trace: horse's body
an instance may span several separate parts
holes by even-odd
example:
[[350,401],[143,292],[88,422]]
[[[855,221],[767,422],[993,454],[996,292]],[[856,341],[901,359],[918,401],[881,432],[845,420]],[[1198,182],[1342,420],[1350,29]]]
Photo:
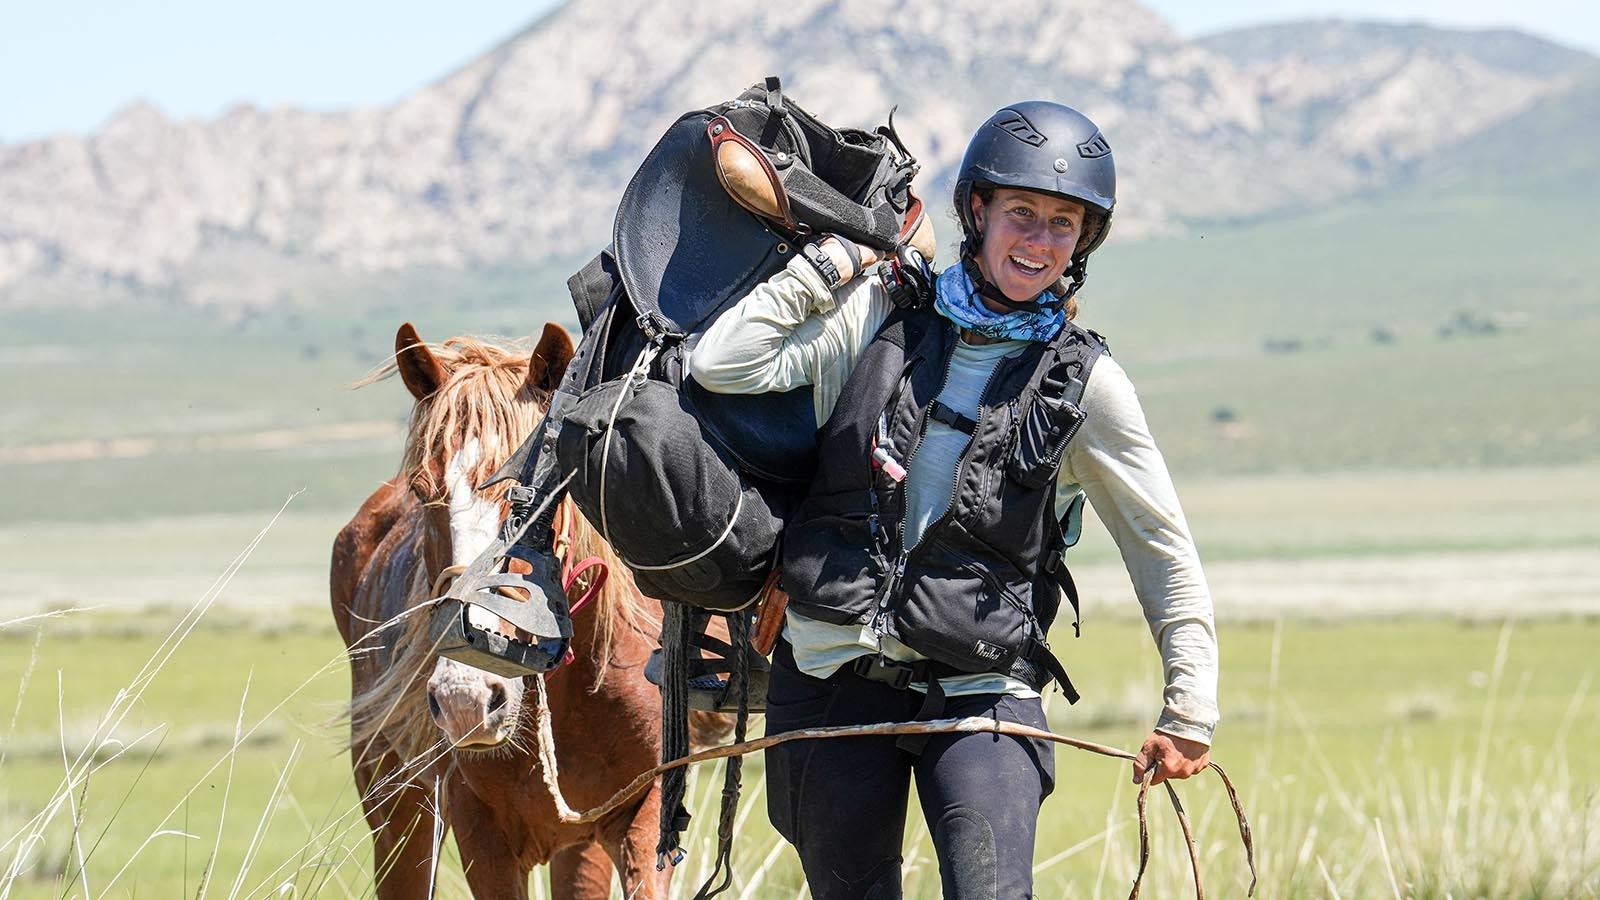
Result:
[[[398,333],[395,367],[416,399],[403,471],[373,492],[335,541],[331,577],[333,614],[352,655],[352,765],[374,839],[379,898],[427,897],[432,887],[436,842],[453,829],[469,885],[478,898],[525,898],[531,868],[550,861],[552,896],[558,900],[602,900],[609,895],[613,867],[628,897],[664,899],[668,877],[653,866],[659,796],[655,786],[594,825],[562,824],[535,749],[537,693],[525,679],[506,679],[436,656],[428,644],[426,610],[380,630],[378,625],[431,599],[439,572],[477,556],[505,514],[504,500],[481,497],[473,490],[531,431],[572,355],[572,342],[561,329],[550,325],[530,358],[461,338],[430,350],[407,323]],[[658,760],[660,741],[660,696],[642,674],[659,625],[660,605],[639,596],[625,570],[575,511],[570,511],[572,552],[610,562],[610,575],[594,603],[574,616],[574,660],[545,676],[560,789],[573,809],[593,809]]]

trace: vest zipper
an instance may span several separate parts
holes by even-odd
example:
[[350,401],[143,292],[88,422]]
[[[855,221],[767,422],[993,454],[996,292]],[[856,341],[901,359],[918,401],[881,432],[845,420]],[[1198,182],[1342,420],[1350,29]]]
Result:
[[[891,575],[880,589],[877,606],[871,625],[881,654],[888,617],[897,599],[911,550],[905,546],[905,528],[908,515],[907,492],[902,484],[899,494],[900,505],[896,542],[899,552]],[[956,492],[985,418],[985,405],[990,389],[1006,360],[1002,358],[991,371],[980,393],[977,427],[958,461],[950,494],[950,502],[944,513],[924,530],[917,547],[927,546],[930,536],[952,515],[956,502]],[[928,426],[928,406],[920,410],[918,438],[911,451],[905,458],[905,465],[908,470],[925,437]],[[948,383],[951,361],[954,351],[953,345],[950,354],[946,356],[943,376],[933,399],[939,398]]]
[[887,624],[893,600],[896,596],[906,568],[907,553],[902,550],[884,583],[880,587],[877,599],[877,606],[870,625],[876,639],[878,654],[883,655],[883,639],[887,630]]
[[[957,493],[962,477],[970,462],[970,456],[977,442],[990,409],[985,405],[989,398],[989,392],[1007,358],[1001,358],[990,372],[980,393],[977,423],[966,447],[959,458],[953,477],[950,493],[950,502],[943,514],[931,523],[924,532],[918,546],[923,546],[939,527],[945,524],[954,512],[957,499]],[[901,539],[903,548],[905,515],[903,511],[901,518]],[[948,380],[949,360],[946,364],[945,381],[941,383],[939,394]],[[925,437],[926,423],[924,418],[923,432]]]

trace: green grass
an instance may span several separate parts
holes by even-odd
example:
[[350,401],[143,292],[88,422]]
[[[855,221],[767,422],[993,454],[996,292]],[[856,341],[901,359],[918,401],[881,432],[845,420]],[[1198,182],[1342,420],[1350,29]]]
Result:
[[1158,439],[1177,471],[1223,473],[1566,464],[1595,459],[1600,416],[1590,399],[1597,383],[1588,361],[1600,331],[1600,266],[1589,247],[1588,213],[1600,196],[1595,182],[1535,179],[1517,183],[1456,182],[1355,201],[1327,211],[1257,223],[1219,225],[1185,237],[1109,246],[1097,256],[1080,320],[1110,336],[1112,349],[1137,383]]
[[[398,381],[353,391],[350,386],[389,353],[401,315],[387,310],[364,317],[274,318],[243,327],[185,313],[37,314],[9,316],[0,352],[8,371],[0,384],[6,438],[0,445],[0,475],[6,486],[0,522],[125,519],[177,514],[226,513],[275,508],[288,494],[304,490],[297,505],[317,509],[349,509],[394,469],[410,398]],[[96,458],[77,457],[74,442],[119,440]],[[43,459],[7,461],[6,451],[26,447],[42,451]],[[461,331],[436,324],[424,334],[440,340]],[[49,343],[68,334],[84,336],[80,344]],[[357,422],[361,429],[348,435],[329,430]]]
[[[1388,896],[1389,868],[1409,896],[1566,897],[1600,887],[1600,816],[1593,799],[1599,788],[1582,752],[1600,738],[1600,705],[1593,693],[1600,622],[1590,619],[1475,625],[1448,621],[1319,625],[1291,622],[1224,627],[1223,726],[1213,749],[1234,776],[1255,829],[1263,897],[1349,896]],[[365,893],[370,858],[336,729],[326,725],[346,689],[338,642],[319,610],[301,610],[213,611],[155,676],[114,734],[128,749],[101,748],[102,765],[73,795],[95,895],[192,896],[209,866],[213,897],[239,881],[242,896],[264,895],[287,880],[322,897]],[[0,683],[20,685],[15,717],[7,716],[0,770],[0,842],[59,793],[62,731],[69,751],[89,746],[92,723],[136,673],[171,626],[175,614],[149,609],[143,613],[66,618],[0,633]],[[1046,805],[1037,859],[1041,897],[1122,896],[1135,865],[1132,795],[1124,764],[1064,749],[1058,752],[1059,788]],[[1156,713],[1159,666],[1141,625],[1096,624],[1091,640],[1063,641],[1086,701],[1074,708],[1052,698],[1051,719],[1056,731],[1124,747],[1135,747]],[[1204,778],[1181,788],[1197,827],[1208,888],[1213,896],[1239,896],[1245,870],[1227,804],[1217,782]],[[738,868],[742,882],[762,878],[756,897],[795,897],[799,884],[795,865],[763,820],[759,760],[747,774]],[[29,873],[10,885],[14,897],[45,897],[84,892],[57,880],[78,870],[65,812],[30,856]],[[1182,897],[1189,870],[1170,812],[1159,798],[1150,807],[1156,846],[1146,894]],[[718,772],[698,775],[689,873],[707,866]],[[913,835],[908,897],[937,895],[925,837]],[[253,734],[230,752],[238,723]]]
[[[1600,460],[1592,349],[1600,340],[1600,264],[1592,252],[1589,217],[1600,191],[1581,165],[1492,180],[1454,177],[1308,214],[1209,226],[1184,237],[1110,244],[1096,256],[1081,321],[1108,334],[1118,359],[1134,377],[1160,445],[1179,477],[1588,465]],[[395,327],[408,318],[433,340],[460,333],[530,334],[547,318],[573,324],[561,279],[575,264],[469,273],[428,271],[382,276],[333,276],[291,288],[257,312],[150,304],[91,310],[64,308],[4,311],[0,320],[0,522],[104,520],[265,509],[302,487],[301,509],[348,510],[389,470],[399,447],[369,428],[403,421],[409,400],[396,383],[351,392],[347,386],[389,354]],[[105,439],[129,439],[104,458],[24,458],[23,454]],[[314,431],[354,422],[370,426],[363,436],[338,438]],[[288,430],[299,438],[262,449],[252,438]]]

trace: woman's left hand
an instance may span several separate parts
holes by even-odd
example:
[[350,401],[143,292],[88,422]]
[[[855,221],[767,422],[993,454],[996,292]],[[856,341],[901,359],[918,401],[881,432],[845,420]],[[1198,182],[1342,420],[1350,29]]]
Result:
[[1159,784],[1168,779],[1185,779],[1203,770],[1210,765],[1209,746],[1198,742],[1153,731],[1146,740],[1133,761],[1133,781],[1136,785],[1142,781],[1147,769],[1154,765],[1155,769],[1152,784]]
[[817,242],[818,247],[830,257],[840,275],[840,285],[847,283],[880,260],[874,248],[851,242],[841,235],[827,234]]

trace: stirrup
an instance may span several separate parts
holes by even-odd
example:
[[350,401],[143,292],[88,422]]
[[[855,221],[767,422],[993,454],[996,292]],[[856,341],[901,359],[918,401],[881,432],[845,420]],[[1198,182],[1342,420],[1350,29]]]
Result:
[[[708,649],[721,655],[714,657],[692,656],[689,660],[688,709],[722,713],[737,713],[740,700],[740,686],[731,646],[700,631],[691,637],[690,650]],[[752,713],[759,713],[765,710],[770,665],[766,657],[749,648],[749,686],[746,709]],[[645,679],[658,687],[662,686],[664,665],[663,650],[657,647],[651,653],[645,667]]]
[[[436,607],[430,622],[430,638],[440,655],[504,677],[518,677],[546,672],[561,664],[568,653],[573,632],[567,596],[560,579],[559,563],[548,550],[519,543],[520,533],[501,539],[490,546],[457,577],[446,595],[433,601]],[[469,621],[469,606],[482,607],[533,638],[527,642],[482,629]],[[505,571],[507,559],[523,559],[533,567],[529,575]]]

